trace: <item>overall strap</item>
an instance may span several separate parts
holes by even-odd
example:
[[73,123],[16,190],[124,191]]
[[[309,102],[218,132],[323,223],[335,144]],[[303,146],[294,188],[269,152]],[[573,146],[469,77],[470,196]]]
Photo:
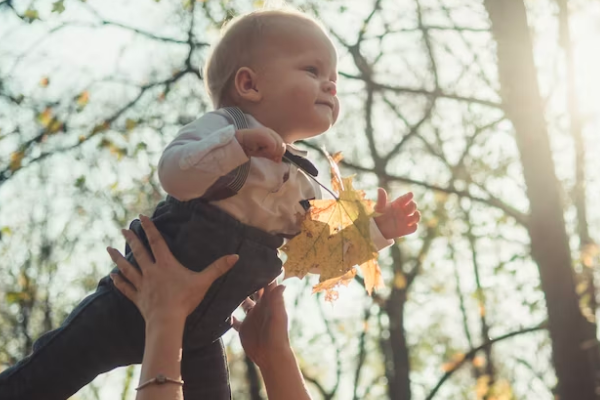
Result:
[[[250,160],[239,166],[225,175],[218,178],[216,182],[210,186],[201,199],[207,201],[213,201],[222,200],[236,195],[243,186],[248,176],[250,169]],[[247,129],[249,125],[245,115],[238,107],[229,107],[221,109],[225,112],[225,117],[233,124],[236,130],[243,129]]]

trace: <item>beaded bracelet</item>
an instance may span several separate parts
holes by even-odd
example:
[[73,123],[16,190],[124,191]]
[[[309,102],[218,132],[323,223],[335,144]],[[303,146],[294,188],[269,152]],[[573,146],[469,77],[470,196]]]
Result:
[[161,385],[167,383],[172,383],[177,384],[183,386],[184,382],[182,380],[178,380],[167,377],[166,376],[162,374],[158,374],[156,377],[145,382],[136,388],[135,391],[140,390],[152,384],[156,384]]

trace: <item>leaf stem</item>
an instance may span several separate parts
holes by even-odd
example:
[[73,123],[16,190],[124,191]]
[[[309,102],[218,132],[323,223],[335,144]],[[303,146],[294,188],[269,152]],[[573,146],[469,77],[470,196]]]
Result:
[[284,155],[283,158],[284,159],[290,163],[294,165],[301,170],[306,173],[306,175],[316,182],[316,183],[324,189],[330,194],[332,195],[335,200],[339,201],[339,197],[331,190],[318,181],[316,178],[306,171],[299,165]]

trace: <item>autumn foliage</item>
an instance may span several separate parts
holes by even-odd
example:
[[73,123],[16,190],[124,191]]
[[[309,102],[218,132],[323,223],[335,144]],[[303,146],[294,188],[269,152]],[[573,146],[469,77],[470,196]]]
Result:
[[310,210],[302,217],[300,233],[281,248],[288,255],[284,266],[286,278],[293,277],[303,278],[308,272],[317,272],[320,276],[319,283],[313,287],[313,293],[326,291],[326,299],[334,300],[338,297],[335,288],[341,285],[348,285],[357,273],[355,266],[359,266],[364,277],[365,288],[369,294],[382,283],[381,273],[377,260],[378,253],[373,244],[370,235],[370,220],[374,213],[372,201],[365,199],[364,191],[354,190],[351,177],[342,178],[337,164],[342,156],[338,153],[331,156],[327,155],[331,168],[331,183],[335,198],[324,200],[312,200]]

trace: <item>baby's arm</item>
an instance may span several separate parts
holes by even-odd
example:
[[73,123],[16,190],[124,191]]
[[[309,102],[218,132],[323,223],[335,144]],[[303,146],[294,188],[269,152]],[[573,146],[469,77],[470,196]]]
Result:
[[235,138],[235,129],[224,116],[209,112],[197,120],[183,127],[176,138],[170,143],[164,151],[159,162],[158,173],[161,184],[165,191],[178,200],[184,201],[200,197],[216,182],[218,178],[229,173],[249,160]]
[[220,178],[225,176],[229,178],[226,183],[237,190],[243,185],[249,168],[240,167],[249,162],[251,156],[270,158],[276,160],[278,155],[280,161],[285,149],[280,137],[275,132],[263,127],[251,129],[242,129],[236,131],[233,125],[229,125],[227,119],[220,115],[213,113],[208,113],[201,118],[184,127],[179,134],[167,147],[163,153],[159,164],[158,173],[161,184],[167,193],[179,200],[184,201],[203,196],[212,185]]

